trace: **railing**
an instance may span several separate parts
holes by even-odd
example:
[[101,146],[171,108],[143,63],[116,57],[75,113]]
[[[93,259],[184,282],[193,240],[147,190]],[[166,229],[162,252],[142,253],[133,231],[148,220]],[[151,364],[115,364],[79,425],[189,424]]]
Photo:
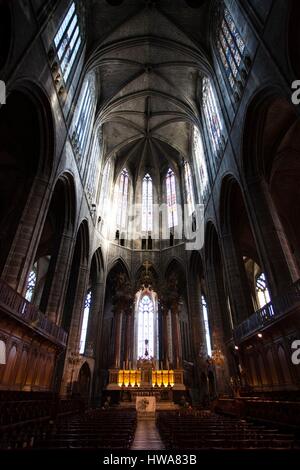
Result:
[[50,337],[53,340],[65,346],[67,342],[67,334],[65,330],[51,321],[41,312],[38,309],[35,305],[29,302],[2,280],[0,280],[0,304],[4,310],[9,312],[14,316],[22,320],[35,330],[39,330],[42,335]]
[[256,331],[277,320],[299,304],[300,304],[300,280],[298,280],[286,293],[273,299],[273,301],[267,304],[262,308],[257,311],[246,320],[241,323],[234,331],[234,337],[237,342],[239,342]]

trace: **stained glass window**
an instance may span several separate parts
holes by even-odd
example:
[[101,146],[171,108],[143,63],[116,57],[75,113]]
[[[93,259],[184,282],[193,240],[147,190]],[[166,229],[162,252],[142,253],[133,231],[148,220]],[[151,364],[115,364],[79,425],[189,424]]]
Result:
[[87,293],[85,300],[84,309],[83,319],[82,323],[80,341],[80,354],[84,354],[86,342],[87,329],[88,325],[89,316],[92,298],[91,290],[90,289]]
[[169,228],[174,227],[178,225],[177,199],[176,196],[176,188],[175,175],[174,173],[170,168],[167,173],[166,180],[167,205],[168,207],[168,226]]
[[223,129],[216,101],[214,92],[212,87],[211,82],[208,78],[203,78],[203,106],[206,123],[209,135],[211,139],[213,151],[218,156],[223,147]]
[[266,278],[264,273],[262,273],[257,277],[256,282],[256,290],[258,299],[259,307],[260,308],[264,307],[265,305],[271,301],[269,291],[267,287],[267,285]]
[[211,343],[210,333],[208,317],[208,309],[206,300],[204,296],[201,297],[202,304],[202,308],[205,331],[206,339],[207,352],[208,356],[212,356],[212,352]]
[[223,11],[223,16],[218,31],[217,45],[221,60],[230,84],[231,88],[234,89],[237,81],[239,78],[239,73],[240,69],[243,64],[246,49],[245,44],[238,30],[228,9],[225,7]]
[[193,145],[195,160],[199,175],[200,183],[200,192],[202,200],[204,200],[207,194],[209,182],[208,177],[206,161],[204,151],[203,144],[200,132],[198,128],[194,125],[193,136]]
[[128,171],[125,169],[122,170],[119,180],[118,191],[117,214],[117,224],[118,228],[125,229],[126,227],[127,212],[128,200],[128,192],[129,180]]
[[184,164],[184,174],[185,182],[186,196],[186,200],[188,207],[188,215],[190,215],[194,212],[195,208],[193,185],[193,184],[191,171],[189,163],[186,161]]
[[82,41],[79,22],[75,2],[72,2],[55,36],[54,41],[61,70],[64,81],[67,82],[69,76],[78,53]]
[[37,272],[35,266],[30,272],[28,277],[26,289],[25,297],[27,301],[31,302],[33,298],[37,280]]
[[142,188],[142,231],[152,231],[153,225],[153,191],[152,178],[147,173],[143,179]]
[[138,312],[138,357],[154,357],[154,318],[155,320],[154,311],[154,305],[152,300],[148,295],[144,295],[141,299],[139,303]]
[[91,134],[92,128],[92,122],[94,115],[96,106],[95,97],[95,78],[93,75],[88,77],[84,84],[83,89],[79,103],[77,112],[74,124],[73,140],[77,154],[82,155],[89,142]]

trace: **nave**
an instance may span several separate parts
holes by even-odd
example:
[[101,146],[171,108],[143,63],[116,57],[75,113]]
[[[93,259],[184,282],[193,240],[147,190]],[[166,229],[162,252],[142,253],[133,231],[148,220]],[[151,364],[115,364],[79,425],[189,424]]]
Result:
[[[280,452],[298,449],[300,414],[300,101],[297,97],[300,73],[300,0],[0,0],[0,412],[1,450],[9,452],[88,449],[122,450],[147,449],[251,450],[268,449]],[[139,401],[156,405],[156,421],[142,422],[135,413]],[[109,409],[102,408],[110,396]]]
[[48,395],[37,400],[33,397],[17,397],[19,401],[1,397],[0,430],[0,450],[10,452],[29,452],[37,450],[63,450],[67,451],[78,450],[110,450],[111,452],[123,450],[157,450],[212,451],[216,450],[239,451],[273,451],[300,450],[300,428],[252,419],[241,419],[233,415],[198,408],[188,409],[181,408],[175,411],[160,411],[156,413],[156,419],[138,419],[135,409],[113,406],[106,410],[101,408],[93,409],[84,409],[84,404],[79,400],[60,400],[56,397]]

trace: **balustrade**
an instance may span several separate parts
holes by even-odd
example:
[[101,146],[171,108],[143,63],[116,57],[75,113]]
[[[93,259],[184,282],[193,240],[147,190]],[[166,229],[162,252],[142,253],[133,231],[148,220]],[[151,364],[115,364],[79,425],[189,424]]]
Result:
[[235,340],[238,342],[242,341],[245,337],[273,322],[277,320],[289,312],[300,303],[300,280],[298,280],[287,292],[282,295],[275,298],[244,321],[235,329],[234,334]]
[[60,343],[65,347],[67,340],[67,334],[65,330],[51,321],[41,312],[40,312],[36,306],[28,301],[2,280],[0,280],[0,304],[3,310],[22,320],[22,321],[26,323],[32,328],[39,331],[44,336],[49,336],[53,340]]

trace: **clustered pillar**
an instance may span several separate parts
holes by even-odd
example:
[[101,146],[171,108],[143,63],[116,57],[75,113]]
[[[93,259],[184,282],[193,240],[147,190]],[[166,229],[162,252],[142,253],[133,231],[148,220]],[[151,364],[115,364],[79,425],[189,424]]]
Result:
[[131,341],[132,336],[131,331],[132,327],[131,310],[133,298],[129,281],[124,273],[120,273],[116,276],[115,283],[115,292],[113,298],[114,328],[114,345],[113,364],[113,368],[117,369],[121,368],[121,354],[123,322],[125,322],[124,353],[124,360],[126,363],[126,367],[129,367],[129,362],[132,356]]

